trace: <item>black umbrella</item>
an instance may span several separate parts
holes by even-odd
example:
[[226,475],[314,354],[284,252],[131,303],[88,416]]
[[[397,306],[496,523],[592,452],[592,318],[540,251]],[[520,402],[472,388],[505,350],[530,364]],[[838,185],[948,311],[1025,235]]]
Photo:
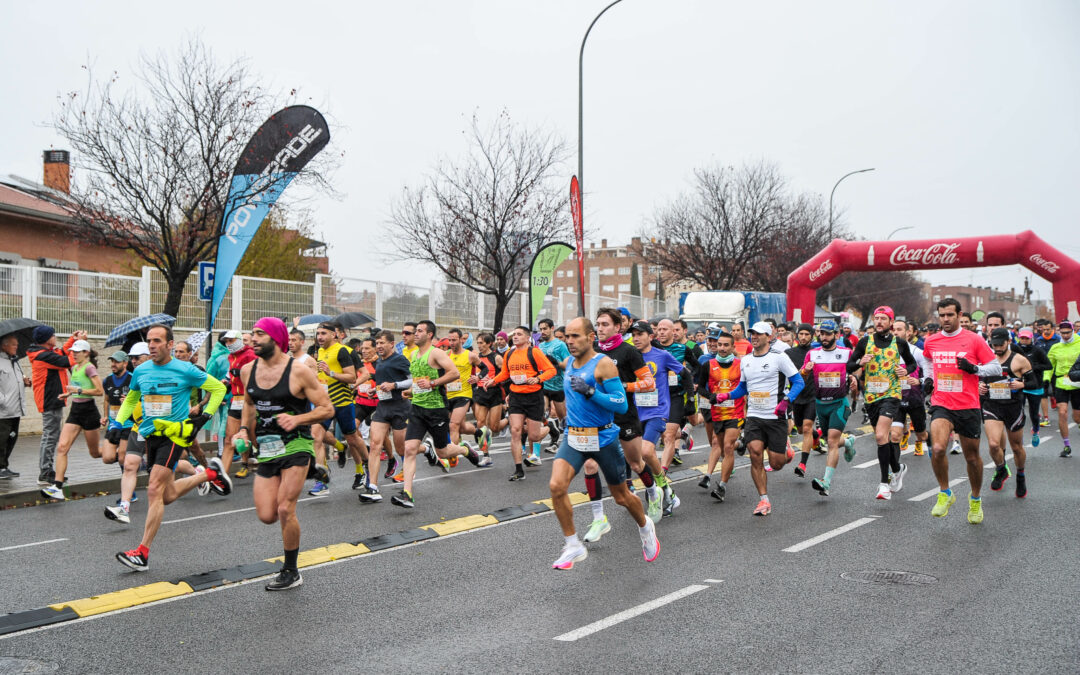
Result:
[[374,323],[374,318],[362,312],[345,312],[334,317],[333,321],[339,322],[347,329],[353,328],[364,325]]
[[38,321],[32,319],[19,317],[0,321],[0,338],[9,334],[15,334],[18,339],[18,345],[17,358],[20,359],[24,357],[28,348],[33,342],[32,335],[35,327],[45,325]]

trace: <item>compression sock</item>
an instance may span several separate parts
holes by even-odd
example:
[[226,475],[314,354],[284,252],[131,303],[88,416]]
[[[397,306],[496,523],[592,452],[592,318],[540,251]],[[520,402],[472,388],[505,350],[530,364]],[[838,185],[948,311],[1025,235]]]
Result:
[[878,457],[881,480],[880,483],[885,483],[889,482],[889,476],[891,461],[891,444],[878,444]]
[[823,480],[827,485],[831,485],[831,479],[835,471],[835,467],[826,467]]
[[900,463],[901,449],[899,443],[891,443],[891,468],[894,473],[900,472]]
[[540,442],[533,442],[532,444],[532,448],[533,456],[538,456],[540,452],[541,444]]
[[297,571],[297,564],[299,549],[300,548],[292,549],[284,549],[284,568],[294,571]]
[[518,463],[514,466],[516,467],[515,472],[519,475],[524,475],[524,470],[523,465],[522,463]]
[[604,517],[604,512],[603,501],[598,500],[590,502],[591,509],[594,521],[600,519]]
[[595,474],[585,474],[584,478],[587,492],[591,501],[599,501],[602,497],[602,490],[599,478],[599,473]]
[[810,453],[808,452],[801,452],[800,455],[800,463],[805,465],[808,460]]
[[638,474],[645,488],[651,488],[655,483],[650,467],[646,464],[641,472]]

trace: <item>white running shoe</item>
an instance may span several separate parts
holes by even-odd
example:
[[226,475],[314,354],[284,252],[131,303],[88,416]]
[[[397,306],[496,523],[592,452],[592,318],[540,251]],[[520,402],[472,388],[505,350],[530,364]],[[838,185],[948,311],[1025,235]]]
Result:
[[600,540],[603,535],[611,531],[611,526],[608,519],[605,515],[593,520],[583,538],[586,543],[592,543]]
[[[209,481],[207,481],[198,485],[196,489],[198,496],[205,496],[209,494],[211,489]],[[205,473],[205,469],[202,465],[195,466],[196,474]]]
[[574,544],[565,544],[561,554],[557,560],[552,565],[553,569],[564,570],[570,570],[576,562],[580,562],[586,559],[588,555],[587,548],[579,541]]
[[903,479],[908,470],[907,465],[901,462],[900,470],[892,475],[889,484],[890,493],[896,493],[901,491],[903,486]]
[[876,497],[876,499],[883,500],[891,500],[891,491],[888,483],[880,483]]
[[960,444],[958,440],[954,440],[949,450],[950,454],[956,455],[961,454],[961,448]]
[[120,506],[105,506],[105,516],[110,519],[126,524],[130,523],[129,511]]
[[660,543],[656,535],[655,527],[651,520],[647,519],[644,527],[644,531],[639,532],[643,550],[643,555],[646,562],[651,562],[657,559],[660,551]]

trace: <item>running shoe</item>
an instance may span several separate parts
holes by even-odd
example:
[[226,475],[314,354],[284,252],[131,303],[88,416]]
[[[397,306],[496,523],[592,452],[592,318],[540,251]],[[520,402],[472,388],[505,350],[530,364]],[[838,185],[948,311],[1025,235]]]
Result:
[[586,559],[588,555],[588,551],[582,543],[579,541],[575,543],[566,543],[559,558],[552,564],[553,569],[562,570],[571,570],[575,563],[580,562]]
[[611,526],[608,519],[605,515],[593,520],[583,538],[585,542],[592,543],[600,540],[603,535],[611,531]]
[[368,485],[359,493],[359,501],[367,503],[376,503],[382,501],[382,497],[380,492],[378,486]]
[[449,468],[456,468],[458,465],[458,457],[456,455],[446,459],[449,464]]
[[391,503],[397,506],[405,508],[414,508],[415,504],[413,500],[413,496],[407,490],[403,490],[397,495],[391,496]]
[[120,562],[131,569],[137,571],[148,571],[148,557],[139,553],[138,548],[124,552],[117,553],[115,557]]
[[217,494],[223,496],[229,495],[232,491],[232,481],[225,469],[219,457],[213,457],[208,462],[210,468],[216,470],[216,477],[210,481],[211,490]]
[[698,484],[699,488],[708,489],[710,485],[710,475],[705,475],[699,480]]
[[799,477],[805,477],[806,467],[804,463],[800,462],[794,469],[795,475]]
[[907,472],[908,468],[905,463],[900,463],[900,470],[891,476],[889,484],[890,493],[896,493],[901,491],[903,486],[903,479]]
[[673,455],[672,459],[672,463],[677,466],[683,464],[683,460],[681,457],[680,450],[676,449]]
[[746,448],[745,444],[741,435],[736,441],[735,449],[738,456],[745,456],[746,452]]
[[282,569],[277,576],[265,586],[265,590],[270,591],[279,591],[286,590],[300,586],[303,582],[302,578],[298,570]]
[[665,517],[673,515],[673,511],[681,505],[681,501],[669,484],[663,490],[663,505],[662,509],[664,518]]
[[787,444],[786,453],[785,451],[787,461],[789,462],[793,460],[794,456],[794,449],[791,447],[790,442]]
[[1043,427],[1049,427],[1050,423],[1049,419],[1044,417],[1040,421],[1040,426]]
[[482,441],[484,436],[484,432],[483,427],[476,425],[473,433],[474,441],[476,444],[480,445]]
[[[201,483],[197,486],[196,491],[199,496],[207,496],[210,492],[210,485],[209,480],[205,482]],[[195,469],[197,473],[205,473],[205,468],[199,465],[195,465]]]
[[913,454],[916,456],[923,456],[926,454],[924,445],[922,441],[917,440],[915,445],[915,449]]
[[1003,487],[1005,482],[1011,475],[1011,471],[1007,464],[996,468],[991,484],[991,489],[994,491],[1000,491]]
[[853,436],[847,435],[844,439],[844,458],[846,462],[851,462],[855,456],[856,453],[855,448],[855,440]]
[[484,428],[479,433],[479,437],[477,441],[479,451],[482,453],[487,454],[489,450],[491,442],[491,433],[489,429]]
[[449,460],[444,458],[438,458],[437,463],[444,473],[450,473],[451,465]]
[[541,465],[541,461],[539,455],[525,455],[523,458],[523,462],[526,466],[533,467]]
[[[310,478],[329,484],[330,480],[330,474],[328,469],[325,465],[313,464],[310,469],[308,478]],[[364,475],[363,468],[362,466],[360,475]]]
[[660,543],[656,535],[655,526],[651,520],[647,519],[643,529],[645,530],[639,533],[643,548],[643,555],[646,562],[651,562],[656,560],[660,552]]
[[467,451],[465,456],[468,461],[475,466],[479,467],[482,455],[474,449],[468,444],[463,442],[462,445]]
[[1067,458],[1071,456],[1071,445],[1065,445],[1062,451],[1059,453],[1059,457],[1063,458]]
[[354,480],[351,487],[352,490],[359,490],[363,488],[366,483],[366,474],[362,472],[354,474]]
[[309,495],[316,496],[326,496],[329,492],[329,487],[324,483],[320,481],[316,481],[312,489],[308,493]]
[[249,473],[249,469],[246,464],[241,466],[241,467],[236,473],[234,478],[241,479],[245,479]]
[[753,512],[753,515],[758,516],[768,516],[771,512],[771,503],[765,499],[761,499]]
[[984,518],[981,499],[976,499],[969,497],[969,510],[967,518],[968,522],[972,524],[978,524],[982,522]]
[[384,473],[384,478],[391,478],[395,473],[398,467],[399,462],[396,455],[392,455],[387,461],[387,467]]
[[515,472],[510,476],[508,480],[512,482],[517,481],[522,481],[526,479],[526,476],[523,470],[515,470]]
[[905,430],[900,443],[901,450],[905,450],[909,447],[910,433],[910,428],[905,426]]
[[876,499],[881,500],[891,500],[891,491],[888,483],[879,483],[879,487],[876,495]]
[[649,496],[650,491],[646,490],[646,516],[654,523],[658,522],[662,517],[662,513],[667,501],[663,492],[659,490],[655,491],[656,497],[651,499]]
[[718,482],[713,489],[710,494],[713,498],[717,499],[719,502],[723,502],[726,496],[726,487],[723,483]]
[[955,503],[956,499],[956,494],[948,495],[943,492],[938,492],[937,501],[931,512],[932,516],[937,517],[943,517],[947,516],[951,505]]
[[549,430],[550,446],[553,447],[557,447],[561,433],[557,421],[550,418],[547,421],[547,426]]
[[62,489],[54,484],[41,488],[40,493],[47,498],[62,501],[66,499]]
[[823,479],[814,478],[811,482],[811,487],[815,490],[822,496],[829,496],[830,484]]
[[104,512],[107,518],[126,524],[130,523],[129,511],[120,506],[106,506]]
[[684,431],[685,437],[682,439],[686,442],[685,451],[691,453],[694,447],[694,440],[692,436],[689,432]]
[[1032,435],[1031,443],[1032,447],[1038,447],[1040,443],[1040,439],[1039,435],[1036,430]]
[[478,467],[488,467],[493,465],[493,459],[487,454],[483,454],[478,463]]
[[340,451],[336,453],[336,461],[339,468],[344,468],[347,463],[348,455],[345,451]]
[[403,471],[400,471],[390,478],[395,483],[404,483],[404,478]]
[[438,457],[432,445],[425,440],[422,444],[422,453],[427,460],[430,466],[435,466],[438,462]]
[[1018,498],[1025,498],[1027,493],[1026,484],[1026,478],[1024,473],[1017,473],[1016,479],[1015,496]]
[[814,427],[813,432],[813,450],[820,454],[824,454],[827,453],[827,448],[822,435],[818,429]]
[[960,444],[958,440],[954,440],[951,445],[949,450],[950,454],[955,455],[961,454],[961,448]]

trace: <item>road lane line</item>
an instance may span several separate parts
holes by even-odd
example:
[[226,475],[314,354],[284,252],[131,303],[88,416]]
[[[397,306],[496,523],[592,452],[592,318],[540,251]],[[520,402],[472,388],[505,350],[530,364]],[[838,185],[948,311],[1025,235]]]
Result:
[[653,610],[703,590],[710,588],[710,586],[699,584],[693,584],[677,591],[615,614],[572,631],[557,636],[552,639],[560,641],[575,641]]
[[866,517],[857,520],[804,541],[784,549],[782,551],[788,553],[794,553],[799,552],[818,544],[857,528],[876,521],[878,517]]
[[[878,466],[879,463],[877,459],[876,459],[856,465],[852,468],[859,469],[868,468],[872,466]],[[909,448],[911,449],[901,451],[901,456],[909,454],[914,452],[914,448]]]
[[[991,458],[989,461],[984,460],[984,470],[995,470],[996,466]],[[1015,456],[1011,453],[1004,455],[1004,461],[1006,462]]]
[[[935,488],[915,496],[908,499],[908,501],[916,502],[925,500],[935,496],[940,492],[940,488],[935,487]],[[950,488],[961,483],[967,482],[967,478],[957,478],[950,481],[949,484]]]
[[5,551],[29,547],[65,541],[69,540],[66,538],[58,538],[60,539],[55,539],[10,546],[0,548],[0,551]]
[[[244,508],[218,512],[171,520],[162,522],[161,524],[171,524],[227,515],[255,510],[255,507]],[[296,500],[298,503],[323,499],[323,497],[315,496]]]

